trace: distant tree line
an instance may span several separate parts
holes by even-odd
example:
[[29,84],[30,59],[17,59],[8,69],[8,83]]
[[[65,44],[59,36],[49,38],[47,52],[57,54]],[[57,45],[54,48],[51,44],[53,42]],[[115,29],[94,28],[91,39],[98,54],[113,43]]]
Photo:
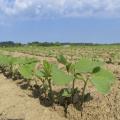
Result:
[[6,41],[4,42],[0,42],[0,46],[5,47],[11,47],[18,46],[22,46],[24,44],[20,43],[16,43],[12,41]]
[[88,46],[101,45],[120,45],[120,43],[107,44],[103,44],[91,43],[73,43],[65,42],[67,43],[53,42],[36,42],[38,41],[34,42],[31,42],[26,44],[20,43],[16,43],[12,41],[6,41],[4,42],[0,42],[0,46],[5,47],[10,47],[23,46],[27,45],[28,46],[45,46],[45,47],[49,46],[47,47],[52,46],[58,46],[69,45],[76,46],[83,45],[84,47],[84,45]]
[[27,45],[31,45],[34,46],[32,45],[37,46],[60,46],[62,44],[58,42],[52,43],[54,42],[30,42],[32,43],[28,43]]

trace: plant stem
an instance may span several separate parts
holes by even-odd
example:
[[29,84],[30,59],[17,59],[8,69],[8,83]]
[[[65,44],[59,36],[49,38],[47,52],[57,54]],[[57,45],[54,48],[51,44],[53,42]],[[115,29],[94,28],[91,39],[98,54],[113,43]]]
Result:
[[81,108],[82,108],[84,101],[85,92],[88,80],[86,80],[85,82],[84,80],[84,85],[82,93],[81,105],[80,103]]
[[10,64],[10,76],[12,79],[13,75],[13,66],[14,65]]
[[68,106],[67,99],[65,99],[65,103],[64,110],[65,116],[67,119],[67,112]]
[[75,80],[76,78],[73,79],[72,88],[72,104],[73,102],[74,94],[75,84]]
[[48,81],[50,92],[50,98],[52,102],[53,105],[53,94],[51,82],[51,79],[48,79]]

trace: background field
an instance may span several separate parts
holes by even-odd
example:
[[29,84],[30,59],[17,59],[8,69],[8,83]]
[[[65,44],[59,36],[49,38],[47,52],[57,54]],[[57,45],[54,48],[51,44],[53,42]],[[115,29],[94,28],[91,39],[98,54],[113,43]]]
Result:
[[[92,87],[90,83],[87,89],[90,90],[92,97],[93,95],[93,100],[90,101],[85,103],[85,107],[84,112],[82,119],[85,120],[94,120],[92,119],[99,120],[120,120],[120,45],[85,45],[77,46],[73,45],[51,46],[47,47],[39,46],[23,45],[25,46],[14,47],[7,47],[1,46],[0,49],[0,54],[10,55],[16,57],[20,57],[25,56],[29,57],[33,57],[37,58],[41,64],[43,60],[47,60],[53,63],[57,63],[56,56],[62,54],[66,57],[71,61],[74,62],[78,60],[83,57],[90,58],[103,61],[105,64],[106,68],[113,72],[117,79],[116,83],[115,84],[112,88],[110,93],[107,95],[102,95],[99,93],[95,91],[94,87]],[[24,116],[25,120],[34,120],[32,119],[39,120],[57,120],[55,119],[63,120],[67,118],[64,118],[63,108],[60,106],[56,106],[56,110],[54,111],[53,109],[49,108],[46,109],[45,107],[39,104],[39,100],[38,99],[34,99],[30,97],[32,93],[28,89],[27,91],[20,89],[21,84],[17,84],[21,81],[20,80],[14,81],[8,81],[4,79],[7,79],[0,74],[0,106],[0,120],[10,118],[14,119],[17,118],[19,119]],[[68,118],[66,119],[73,120],[80,120],[81,116],[80,111],[79,111],[70,105],[68,109],[69,113]],[[77,86],[79,87],[81,86],[79,81],[78,80]]]

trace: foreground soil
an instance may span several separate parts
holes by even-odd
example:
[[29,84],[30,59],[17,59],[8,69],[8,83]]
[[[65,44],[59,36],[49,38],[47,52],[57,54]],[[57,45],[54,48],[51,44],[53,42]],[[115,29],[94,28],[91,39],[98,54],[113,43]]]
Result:
[[120,81],[117,81],[115,85],[113,86],[112,91],[111,93],[106,96],[98,94],[97,91],[96,93],[94,88],[89,85],[90,93],[91,91],[91,96],[93,96],[93,100],[90,101],[85,103],[85,106],[83,110],[83,114],[81,118],[81,112],[75,108],[71,105],[69,105],[68,112],[68,118],[64,118],[64,113],[62,107],[56,106],[56,110],[51,109],[53,108],[48,108],[41,105],[40,104],[39,100],[31,97],[28,95],[30,95],[30,91],[28,91],[21,89],[19,85],[17,85],[17,82],[19,81],[13,81],[9,79],[6,79],[1,73],[0,76],[0,120],[68,120],[94,120],[92,119],[99,120],[120,120]]
[[21,89],[20,87],[16,85],[16,83],[11,80],[6,79],[3,75],[0,74],[0,120],[65,120],[65,118],[58,115],[58,113],[56,112],[51,111],[50,108],[46,108],[40,105],[39,100],[37,99],[32,98],[28,96],[26,91]]

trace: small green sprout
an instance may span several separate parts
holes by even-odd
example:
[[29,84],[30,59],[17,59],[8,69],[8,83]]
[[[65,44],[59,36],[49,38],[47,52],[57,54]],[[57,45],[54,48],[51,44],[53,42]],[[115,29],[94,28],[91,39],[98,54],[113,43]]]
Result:
[[62,55],[61,55],[57,57],[58,62],[59,62],[65,65],[67,72],[72,74],[73,76],[70,78],[73,79],[73,84],[72,89],[73,91],[72,96],[74,96],[75,85],[75,81],[80,79],[81,80],[83,81],[84,85],[82,89],[81,96],[81,106],[80,104],[81,108],[83,105],[85,94],[85,92],[88,82],[90,82],[94,85],[97,90],[98,91],[104,94],[107,94],[110,90],[111,85],[114,83],[115,79],[114,75],[109,71],[103,68],[103,63],[99,61],[85,58],[80,59],[78,62],[72,63],[68,62],[64,56]]

